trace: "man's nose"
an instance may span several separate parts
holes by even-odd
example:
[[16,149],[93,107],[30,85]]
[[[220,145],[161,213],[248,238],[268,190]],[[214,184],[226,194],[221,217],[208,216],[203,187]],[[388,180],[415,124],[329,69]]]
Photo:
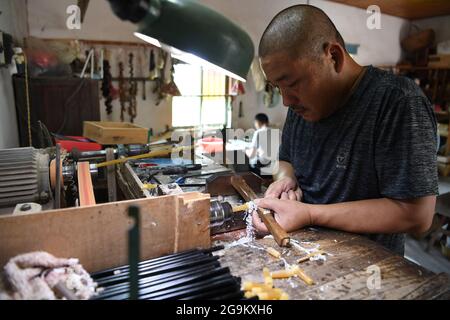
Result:
[[292,95],[284,94],[282,96],[284,106],[287,107],[298,104],[298,99]]

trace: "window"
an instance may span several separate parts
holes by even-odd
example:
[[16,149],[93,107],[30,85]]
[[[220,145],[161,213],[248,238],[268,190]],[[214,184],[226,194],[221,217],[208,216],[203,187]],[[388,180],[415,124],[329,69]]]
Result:
[[179,89],[182,96],[178,97],[173,97],[172,104],[172,127],[197,127],[201,126],[216,127],[221,127],[230,123],[231,111],[230,113],[229,96],[227,93],[227,87],[228,77],[214,71],[204,70],[201,67],[180,63],[175,65],[174,80]]

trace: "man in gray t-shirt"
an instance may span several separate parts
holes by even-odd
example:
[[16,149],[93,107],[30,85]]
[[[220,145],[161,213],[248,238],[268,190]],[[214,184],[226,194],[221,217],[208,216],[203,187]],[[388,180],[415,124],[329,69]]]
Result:
[[[310,225],[316,225],[364,234],[399,254],[404,253],[404,233],[420,233],[426,231],[431,223],[438,191],[436,157],[436,122],[431,105],[418,86],[411,80],[393,75],[370,66],[364,68],[357,64],[346,51],[342,38],[331,21],[320,9],[305,5],[299,5],[284,10],[273,19],[263,35],[259,49],[261,64],[268,81],[280,89],[284,103],[289,109],[283,133],[279,157],[280,169],[264,198],[258,201],[258,205],[275,211],[275,218],[288,232]],[[260,231],[266,231],[265,227],[255,214],[253,223]]]

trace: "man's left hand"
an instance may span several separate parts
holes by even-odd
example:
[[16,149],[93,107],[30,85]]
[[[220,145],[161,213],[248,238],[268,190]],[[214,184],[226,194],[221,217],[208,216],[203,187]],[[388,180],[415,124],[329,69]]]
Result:
[[[255,204],[259,207],[266,209],[269,209],[275,212],[274,217],[280,226],[287,232],[291,232],[312,224],[311,216],[308,205],[297,201],[268,198],[255,200]],[[268,231],[265,225],[261,220],[257,212],[253,212],[253,225],[260,233],[267,233]]]

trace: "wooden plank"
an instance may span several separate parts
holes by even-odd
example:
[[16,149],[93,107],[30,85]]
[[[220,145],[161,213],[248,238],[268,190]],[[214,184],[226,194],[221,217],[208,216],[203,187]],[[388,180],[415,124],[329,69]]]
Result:
[[96,202],[93,189],[92,180],[90,172],[90,166],[89,162],[78,162],[77,167],[78,188],[79,192],[79,203],[80,207],[96,205]]
[[141,208],[141,260],[148,259],[194,248],[210,248],[209,213],[210,196],[199,193],[187,193],[182,195],[119,202],[93,206],[49,211],[32,214],[0,217],[0,266],[4,265],[10,258],[22,253],[43,250],[59,257],[78,258],[88,271],[93,272],[126,264],[128,260],[127,251],[127,231],[132,222],[128,216],[127,210],[130,205],[135,205]]

